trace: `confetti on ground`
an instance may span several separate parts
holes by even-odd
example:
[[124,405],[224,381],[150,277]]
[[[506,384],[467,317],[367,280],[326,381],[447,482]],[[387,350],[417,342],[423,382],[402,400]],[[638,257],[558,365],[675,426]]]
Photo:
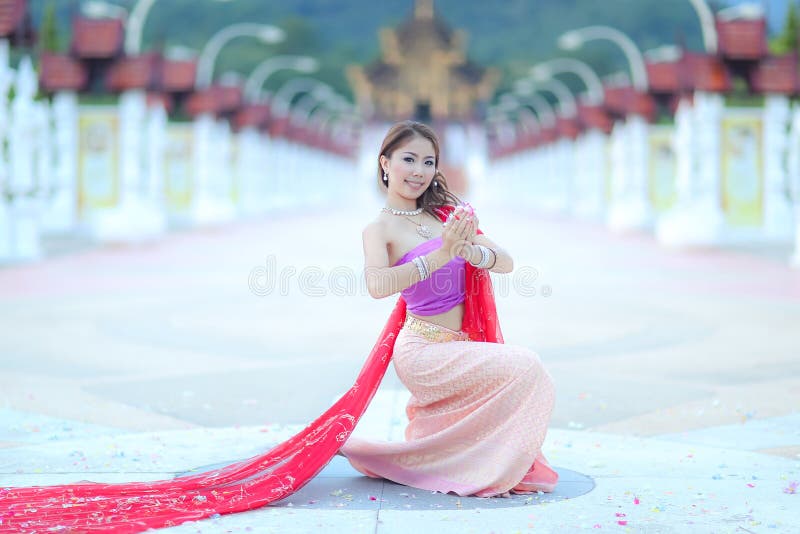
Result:
[[787,487],[783,489],[783,493],[790,494],[797,494],[798,492],[798,487],[800,484],[799,485],[798,481],[791,481]]

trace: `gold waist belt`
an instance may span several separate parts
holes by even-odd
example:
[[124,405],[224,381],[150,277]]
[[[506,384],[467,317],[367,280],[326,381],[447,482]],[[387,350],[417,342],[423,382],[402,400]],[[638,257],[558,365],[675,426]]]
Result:
[[429,341],[434,342],[469,341],[468,333],[463,332],[457,332],[442,326],[430,322],[424,321],[413,316],[407,315],[403,328],[407,329],[423,336]]

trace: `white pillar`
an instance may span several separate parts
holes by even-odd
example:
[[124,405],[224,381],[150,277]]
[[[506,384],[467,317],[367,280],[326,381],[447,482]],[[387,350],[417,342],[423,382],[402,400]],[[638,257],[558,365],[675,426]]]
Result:
[[561,208],[558,189],[561,171],[560,167],[561,161],[561,151],[559,147],[559,141],[548,144],[545,148],[545,186],[543,190],[541,206],[547,212],[557,212]]
[[606,177],[606,170],[604,150],[606,137],[601,130],[591,129],[582,134],[576,144],[575,171],[575,204],[572,212],[580,218],[591,220],[601,220],[604,213],[604,193]]
[[568,138],[562,138],[557,142],[558,164],[558,170],[555,176],[556,194],[557,202],[556,204],[558,213],[568,214],[574,210],[573,204],[575,200],[575,185],[574,181],[575,163],[575,144],[573,140]]
[[611,161],[610,168],[611,173],[610,180],[610,195],[606,223],[611,226],[611,217],[615,204],[621,201],[624,189],[624,185],[628,180],[629,167],[627,163],[628,133],[625,123],[621,121],[615,121],[610,136],[611,150],[610,157]]
[[167,128],[168,122],[166,110],[163,105],[157,104],[148,108],[147,117],[146,164],[146,176],[144,186],[144,194],[148,204],[152,206],[154,210],[160,214],[162,219],[166,221],[167,217],[167,210],[165,194],[165,162],[167,142]]
[[790,261],[791,265],[800,269],[800,104],[795,103],[792,113],[790,132],[788,140],[788,149],[787,154],[789,191],[791,196],[794,216],[793,224],[794,234],[794,243],[795,249]]
[[65,233],[74,229],[77,223],[78,188],[77,163],[78,145],[78,102],[77,95],[73,92],[59,92],[54,95],[52,104],[53,124],[53,150],[54,162],[51,182],[53,189],[53,194],[48,204],[46,217],[43,218],[43,231],[50,233]]
[[785,165],[788,142],[788,130],[790,119],[790,107],[788,97],[782,95],[768,94],[765,98],[763,125],[764,171],[764,235],[767,240],[785,242],[791,240],[793,233],[792,223],[793,219],[792,208],[788,194],[787,174]]
[[721,127],[725,104],[723,95],[703,92],[697,92],[695,95],[694,134],[695,143],[696,179],[694,183],[693,197],[697,197],[705,212],[705,224],[720,230],[724,224],[724,217],[722,213],[720,198],[721,170]]
[[260,155],[262,140],[258,130],[253,127],[247,127],[237,134],[239,139],[239,147],[236,165],[236,173],[240,179],[239,188],[239,213],[247,217],[254,216],[260,213],[262,209],[262,194],[259,181],[265,169],[260,166]]
[[7,40],[0,38],[0,263],[7,262],[11,254],[11,220],[10,207],[6,195],[9,186],[8,179],[8,162],[5,148],[8,131],[8,110],[7,106],[8,92],[13,82],[14,72],[9,66],[9,44]]
[[230,170],[226,168],[229,161],[229,140],[211,114],[202,114],[194,120],[193,144],[193,164],[195,184],[193,191],[191,214],[192,223],[200,225],[224,223],[233,219],[234,211],[230,198],[229,181]]
[[43,211],[43,216],[40,221],[40,229],[43,229],[43,221],[50,217],[49,205],[50,199],[54,197],[57,186],[57,180],[54,167],[54,147],[53,142],[52,115],[49,103],[45,100],[34,102],[34,112],[30,120],[35,121],[34,152],[34,180],[37,200]]
[[643,117],[636,115],[630,115],[623,124],[615,124],[612,136],[615,136],[614,145],[612,186],[613,194],[607,217],[607,223],[612,230],[621,231],[650,229],[653,223],[653,211],[649,201],[647,173],[649,160],[648,125]]
[[162,235],[166,228],[166,217],[163,211],[155,206],[150,195],[151,189],[148,171],[148,142],[146,138],[148,131],[146,96],[144,89],[123,91],[119,100],[119,165],[120,189],[117,203],[114,207],[98,210],[90,216],[91,235],[100,242],[134,242],[152,239]]
[[697,92],[693,104],[687,99],[681,100],[675,115],[674,143],[676,159],[676,177],[677,199],[672,209],[662,215],[656,227],[656,238],[663,244],[670,246],[705,246],[719,243],[724,225],[724,217],[720,206],[719,193],[721,169],[720,127],[724,102],[719,95]]
[[272,173],[268,170],[271,163],[271,156],[273,149],[270,135],[265,132],[260,132],[256,149],[255,160],[255,166],[256,172],[254,178],[256,186],[258,207],[257,212],[262,215],[268,211],[270,199],[270,181]]
[[271,163],[269,180],[273,185],[273,191],[271,207],[281,209],[289,206],[290,202],[290,184],[289,182],[293,157],[293,145],[284,138],[279,136],[273,139],[272,145],[274,149],[272,152],[273,160]]
[[36,150],[36,107],[33,100],[37,90],[37,80],[30,58],[25,56],[20,63],[15,86],[15,94],[11,107],[9,140],[9,174],[8,189],[11,195],[10,210],[10,258],[14,261],[38,259],[42,253],[40,239],[40,217],[42,212],[41,197],[37,194],[34,174]]

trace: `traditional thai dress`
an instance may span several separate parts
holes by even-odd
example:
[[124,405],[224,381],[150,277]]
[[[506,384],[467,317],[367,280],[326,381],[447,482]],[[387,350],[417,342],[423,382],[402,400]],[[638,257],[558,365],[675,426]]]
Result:
[[[464,318],[460,332],[407,318],[405,297],[409,297],[419,314],[441,305],[410,288],[400,297],[352,387],[326,411],[295,436],[257,456],[211,471],[159,481],[106,484],[89,482],[39,487],[0,487],[0,532],[37,532],[46,531],[131,533],[257,508],[291,495],[315,476],[343,446],[351,462],[364,473],[419,487],[468,495],[493,495],[510,490],[551,490],[558,475],[548,467],[540,451],[553,401],[553,386],[535,354],[526,348],[504,345],[497,319],[489,272],[456,261],[453,265],[464,276],[451,274],[454,287],[447,289],[442,302],[464,302]],[[373,397],[393,355],[398,374],[414,396],[408,406],[409,423],[404,443],[372,443],[348,438]],[[437,243],[432,240],[417,247],[400,261],[406,261]],[[454,209],[451,205],[438,209],[442,221]]]
[[[541,449],[554,402],[553,383],[536,353],[524,347],[471,340],[466,332],[454,331],[408,314],[394,345],[393,361],[398,377],[412,394],[406,409],[409,421],[403,442],[377,442],[351,437],[342,449],[354,467],[368,476],[384,478],[418,488],[468,495],[490,496],[507,492],[552,491],[558,478],[542,456]],[[466,264],[464,258],[456,257],[429,277],[401,292],[410,313],[426,316],[444,313],[464,301],[466,294]],[[436,237],[419,245],[401,257],[395,265],[401,265],[441,247],[442,237]]]

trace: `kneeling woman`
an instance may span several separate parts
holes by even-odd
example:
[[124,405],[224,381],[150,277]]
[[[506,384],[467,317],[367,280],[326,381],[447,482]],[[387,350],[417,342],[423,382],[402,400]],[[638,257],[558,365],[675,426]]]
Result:
[[443,175],[437,171],[440,144],[434,132],[420,123],[408,121],[395,125],[384,139],[379,158],[378,176],[387,192],[386,207],[363,231],[367,283],[372,297],[381,298],[400,292],[406,307],[405,320],[394,342],[392,358],[399,378],[412,394],[406,410],[409,420],[404,442],[376,442],[350,437],[341,451],[360,472],[419,488],[463,495],[492,496],[513,492],[552,491],[559,477],[540,452],[554,403],[554,387],[537,354],[525,348],[504,344],[497,319],[488,271],[507,273],[514,267],[511,257],[481,232],[473,211],[448,191]]

